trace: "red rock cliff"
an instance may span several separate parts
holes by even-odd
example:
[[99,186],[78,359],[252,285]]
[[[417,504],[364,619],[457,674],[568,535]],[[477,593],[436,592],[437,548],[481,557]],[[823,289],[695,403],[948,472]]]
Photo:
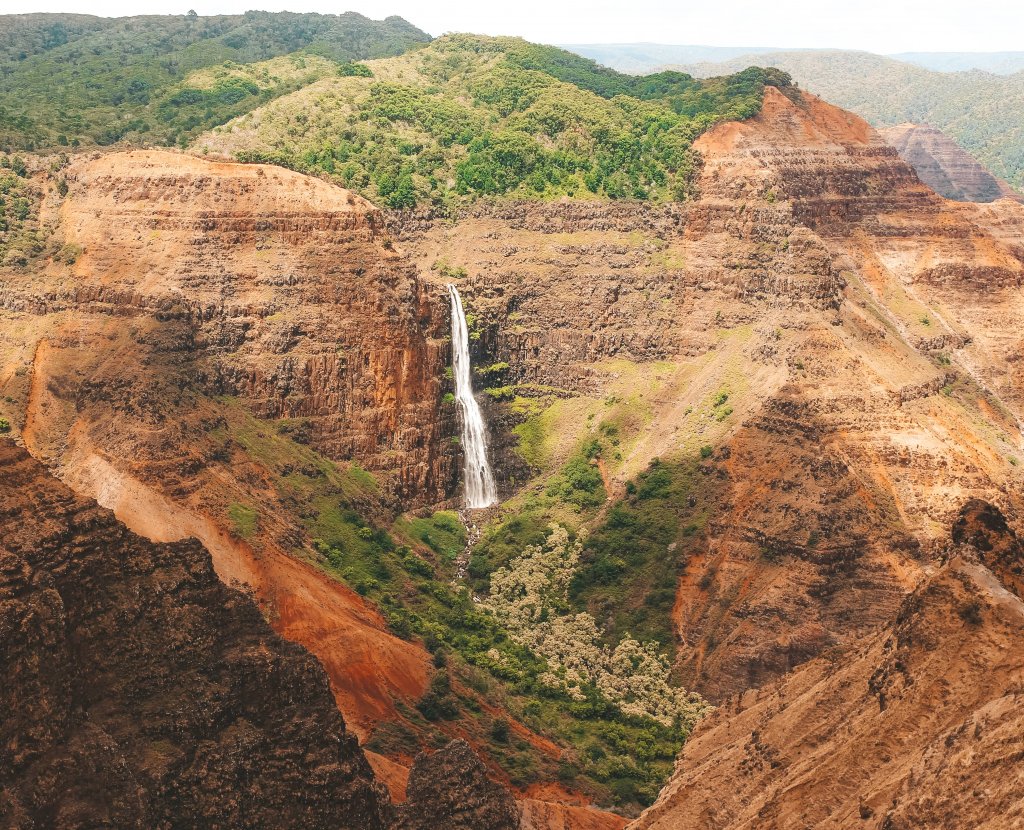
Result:
[[1018,567],[1024,559],[1021,547],[990,505],[970,504],[957,521],[953,539],[983,540],[980,550],[968,543],[904,602],[893,624],[858,647],[835,651],[800,668],[777,683],[728,701],[702,724],[684,748],[673,777],[656,803],[629,827],[635,830],[714,830],[857,827],[902,830],[924,827],[1010,828],[1024,820],[1019,760],[1024,749],[1022,709],[1024,602],[977,559],[997,547]]

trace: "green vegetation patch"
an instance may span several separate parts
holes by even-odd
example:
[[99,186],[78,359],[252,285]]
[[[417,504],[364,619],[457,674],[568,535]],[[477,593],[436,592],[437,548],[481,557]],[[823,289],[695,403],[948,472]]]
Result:
[[573,505],[580,509],[597,507],[605,501],[606,493],[598,462],[602,451],[601,443],[595,439],[591,439],[581,446],[579,450],[571,456],[561,471],[547,486],[547,494],[566,504]]
[[39,223],[39,212],[42,194],[37,186],[29,179],[25,161],[20,156],[0,157],[0,264],[17,267],[26,265],[45,249],[46,237]]
[[587,609],[597,619],[605,622],[605,630],[610,642],[629,634],[639,639],[655,641],[670,654],[675,648],[672,615],[677,585],[691,545],[700,541],[709,513],[709,488],[696,460],[676,462],[660,462],[655,460],[648,469],[628,484],[626,497],[612,506],[586,540],[579,567],[569,587],[569,596],[578,607]]
[[258,514],[256,510],[248,506],[238,503],[231,503],[228,508],[228,515],[232,522],[234,527],[235,533],[243,539],[250,539],[256,533],[258,526]]
[[[234,151],[240,160],[269,162],[327,175],[396,210],[427,203],[449,210],[478,197],[684,199],[691,190],[695,160],[690,148],[695,137],[720,120],[747,118],[759,112],[765,85],[789,87],[789,77],[777,70],[752,68],[726,78],[699,80],[675,71],[642,78],[624,75],[565,51],[516,39],[450,34],[409,55],[373,66],[374,78],[345,78],[345,85],[323,86],[299,107],[287,101],[255,127]],[[331,116],[309,120],[309,109],[330,110]]]
[[396,536],[408,539],[430,550],[444,562],[452,563],[466,547],[466,531],[455,511],[438,511],[428,518],[401,517],[397,520],[393,529]]
[[[442,510],[427,517],[400,517],[388,528],[367,519],[378,487],[371,476],[357,467],[343,468],[320,456],[307,445],[310,429],[302,419],[267,422],[252,417],[232,398],[220,400],[227,421],[212,428],[210,436],[227,447],[233,442],[273,473],[282,500],[292,505],[313,542],[320,566],[379,607],[396,636],[421,639],[433,653],[437,672],[419,706],[402,714],[428,737],[452,721],[478,735],[483,726],[484,748],[517,784],[526,785],[543,774],[589,794],[599,803],[633,813],[652,802],[668,775],[689,729],[689,722],[664,722],[624,710],[588,680],[576,685],[572,694],[550,681],[549,662],[511,637],[505,623],[475,600],[466,586],[452,584],[453,561],[465,547],[465,530],[454,513]],[[547,517],[538,512],[516,517],[490,536],[490,553],[508,561],[522,554],[526,539],[543,544],[547,534]],[[511,717],[568,748],[561,761],[548,757],[482,714],[481,699],[501,706]],[[243,504],[233,504],[227,509],[239,535],[246,539],[260,531],[257,513]],[[385,731],[378,736],[381,748],[392,747],[404,736]],[[628,748],[642,746],[639,755]]]

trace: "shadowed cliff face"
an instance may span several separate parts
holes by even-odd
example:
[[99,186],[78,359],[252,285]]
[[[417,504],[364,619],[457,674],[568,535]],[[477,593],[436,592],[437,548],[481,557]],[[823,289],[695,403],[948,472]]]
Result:
[[389,803],[334,705],[324,670],[305,650],[273,634],[250,599],[216,579],[208,554],[194,541],[155,545],[128,531],[110,512],[74,495],[7,439],[0,441],[0,598],[3,728],[0,738],[0,824],[6,827],[70,828],[105,825],[127,828],[198,826],[386,828]]
[[974,500],[965,507],[952,530],[957,554],[904,601],[893,622],[860,646],[832,652],[797,669],[781,681],[728,701],[703,723],[684,749],[675,774],[656,804],[630,827],[639,830],[702,828],[887,828],[945,827],[1006,828],[1021,822],[1019,759],[1024,749],[1021,709],[1024,674],[1024,602],[981,561],[998,549],[1003,566],[1021,567],[1020,547],[996,507]]
[[396,812],[336,708],[325,671],[307,651],[273,633],[250,597],[224,585],[215,575],[209,554],[194,540],[157,545],[134,534],[92,501],[75,495],[8,439],[0,439],[0,614],[3,727],[0,731],[0,827],[64,829],[105,825],[126,828],[217,827],[225,828],[286,827],[414,830],[429,827],[516,830],[520,814],[510,791],[488,780],[486,768],[465,741],[456,741],[436,753],[421,753],[412,766],[406,801]]

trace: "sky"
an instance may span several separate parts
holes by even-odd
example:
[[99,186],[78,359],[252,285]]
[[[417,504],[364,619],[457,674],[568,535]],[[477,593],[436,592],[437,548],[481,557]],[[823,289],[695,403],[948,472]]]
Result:
[[518,35],[537,42],[567,44],[648,42],[666,44],[861,49],[882,53],[909,51],[983,51],[1024,50],[1024,0],[725,0],[589,0],[447,0],[213,0],[0,0],[2,12],[55,11],[117,16],[144,13],[184,13],[193,7],[199,14],[238,13],[252,8],[330,13],[352,10],[377,19],[397,14],[435,36],[450,31]]

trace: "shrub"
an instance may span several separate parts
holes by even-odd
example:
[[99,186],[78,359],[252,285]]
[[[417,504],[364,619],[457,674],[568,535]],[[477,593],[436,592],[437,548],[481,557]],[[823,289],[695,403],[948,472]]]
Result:
[[0,434],[7,433],[11,432],[11,426],[10,421],[6,418],[0,417]]
[[600,472],[596,465],[591,463],[585,454],[581,453],[568,461],[561,473],[548,487],[548,494],[559,498],[563,501],[581,508],[599,506],[605,499],[605,492]]
[[430,683],[428,690],[417,704],[417,708],[424,717],[431,721],[442,720],[450,720],[458,717],[459,712],[455,698],[452,694],[449,675],[447,669],[440,669],[435,674]]
[[344,77],[373,77],[373,73],[369,67],[362,63],[354,62],[345,62],[339,65],[338,71],[338,75]]
[[492,725],[490,732],[491,739],[499,743],[508,743],[510,735],[510,728],[508,722],[503,720],[496,720]]
[[972,600],[958,608],[958,614],[965,623],[972,625],[978,625],[982,624],[981,605],[977,600]]

